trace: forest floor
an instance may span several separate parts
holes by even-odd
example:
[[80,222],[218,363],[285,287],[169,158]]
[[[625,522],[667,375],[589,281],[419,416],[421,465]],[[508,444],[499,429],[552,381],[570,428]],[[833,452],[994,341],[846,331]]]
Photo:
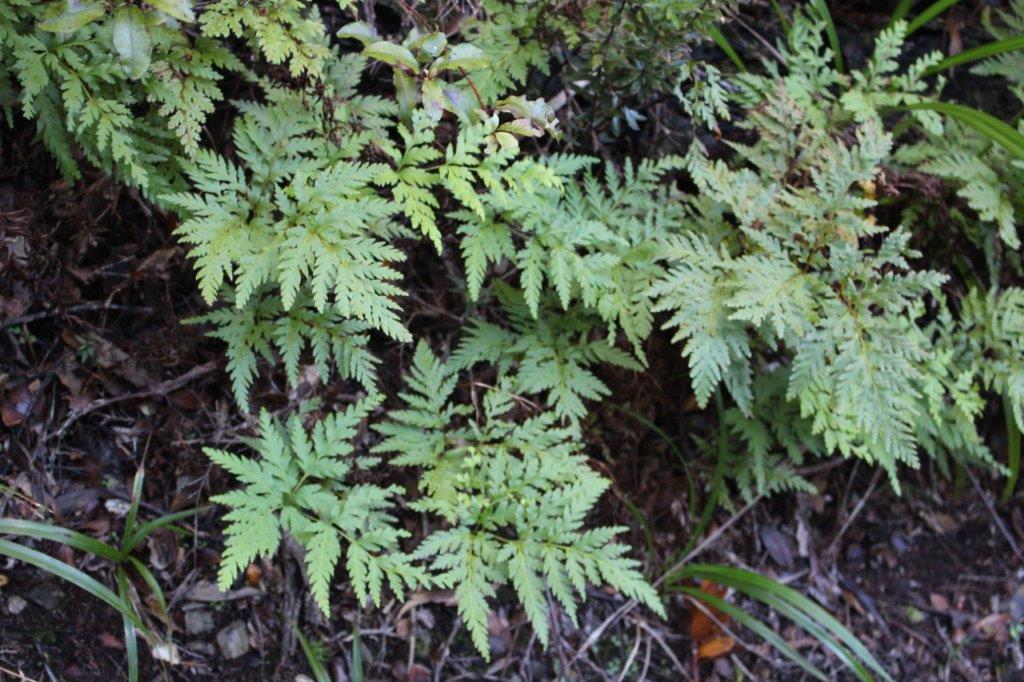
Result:
[[[185,321],[202,310],[189,264],[171,234],[174,224],[149,209],[134,193],[95,175],[75,190],[58,178],[46,181],[45,158],[27,155],[28,145],[8,145],[0,181],[0,394],[3,428],[0,432],[0,516],[51,520],[105,539],[120,532],[132,479],[138,467],[145,467],[143,518],[202,505],[228,483],[201,452],[204,445],[227,446],[252,433],[252,425],[233,410],[217,343]],[[995,679],[1023,662],[1009,612],[1023,609],[1024,507],[997,502],[1000,482],[970,470],[951,480],[930,466],[908,474],[901,497],[867,466],[840,460],[817,462],[806,471],[820,493],[789,495],[717,512],[691,560],[751,568],[816,598],[853,631],[900,680]],[[336,680],[349,679],[353,641],[360,641],[364,676],[369,680],[550,679],[557,668],[579,679],[733,679],[736,672],[775,679],[797,679],[799,671],[746,631],[723,624],[734,649],[714,660],[698,661],[693,636],[694,607],[676,596],[665,622],[637,610],[609,620],[623,600],[617,594],[593,593],[578,627],[560,622],[551,649],[543,652],[516,611],[493,614],[491,664],[477,656],[459,627],[449,593],[424,591],[378,611],[361,611],[346,586],[335,586],[336,617],[329,623],[302,596],[301,559],[288,549],[250,569],[235,590],[223,595],[214,586],[221,526],[210,509],[182,524],[188,533],[157,532],[137,554],[154,572],[167,598],[166,615],[143,597],[140,606],[178,646],[179,663],[156,662],[143,646],[143,679],[291,680],[310,670],[296,639],[294,623],[318,646]],[[607,377],[615,391],[587,425],[592,461],[615,482],[601,510],[605,520],[631,527],[630,543],[643,551],[652,579],[663,573],[688,539],[705,498],[688,479],[708,480],[707,458],[700,458],[691,436],[709,436],[707,421],[686,398],[685,378],[657,369],[658,358],[679,368],[668,346],[651,349],[654,382],[625,373]],[[124,636],[119,616],[101,602],[39,570],[0,562],[0,679],[117,680],[124,675]],[[817,642],[752,601],[736,602],[767,622],[812,660],[842,676]],[[310,379],[289,392],[272,384],[260,400],[284,410],[309,397],[342,391]],[[42,543],[39,547],[111,584],[113,574],[104,561]],[[394,384],[407,360],[400,346],[381,347]],[[437,337],[458,329],[440,317],[416,322]],[[632,414],[655,415],[655,430]],[[588,636],[601,626],[604,634],[588,647]]]
[[[204,311],[190,265],[173,235],[174,221],[150,208],[137,194],[95,173],[73,186],[56,177],[52,163],[26,130],[0,142],[0,517],[48,520],[108,540],[121,532],[133,477],[144,467],[143,519],[203,505],[230,482],[202,453],[203,446],[232,447],[253,433],[253,424],[232,405],[221,345],[186,320]],[[352,654],[357,644],[366,680],[553,679],[560,670],[564,679],[728,680],[747,675],[762,679],[801,679],[800,670],[742,627],[714,624],[733,649],[708,661],[698,658],[694,622],[703,617],[681,594],[671,598],[664,622],[639,609],[621,613],[622,596],[595,590],[581,611],[579,627],[558,620],[549,650],[542,650],[519,611],[497,611],[491,619],[491,662],[478,656],[456,618],[451,594],[421,591],[381,609],[361,610],[348,586],[334,585],[335,616],[328,622],[305,597],[300,554],[289,547],[256,565],[225,595],[214,584],[222,537],[216,509],[207,508],[179,524],[185,532],[158,531],[135,555],[153,571],[167,599],[163,613],[140,582],[137,602],[155,629],[177,644],[178,662],[159,661],[142,645],[143,679],[290,680],[312,675],[295,628],[313,642],[335,681],[353,679]],[[861,639],[897,680],[1011,680],[1024,661],[1012,615],[1024,616],[1024,493],[1001,502],[1002,481],[986,472],[963,470],[946,477],[932,462],[904,476],[902,496],[866,464],[836,460],[813,462],[803,471],[818,490],[720,508],[687,559],[753,569],[814,598]],[[653,368],[642,377],[623,371],[604,375],[614,394],[593,409],[585,428],[592,463],[614,482],[601,507],[602,521],[630,527],[628,535],[654,581],[676,562],[706,502],[706,492],[691,481],[709,481],[713,464],[696,440],[713,438],[713,424],[694,404],[677,350],[655,334],[647,351]],[[124,680],[125,633],[116,611],[43,571],[0,559],[0,680]],[[458,333],[458,319],[430,312],[458,308],[432,298],[447,289],[433,252],[409,243],[405,274],[418,309],[411,331],[443,341]],[[295,388],[264,368],[257,402],[281,413],[310,398],[336,399],[352,387],[320,384],[312,373]],[[845,679],[839,664],[812,638],[757,603],[731,595],[727,598],[768,624],[834,679]],[[114,573],[104,560],[37,542],[37,546],[112,586]],[[385,386],[396,388],[410,351],[396,344],[379,346]],[[405,520],[414,535],[424,532],[410,513]],[[1002,457],[1006,447],[993,435],[993,450]]]

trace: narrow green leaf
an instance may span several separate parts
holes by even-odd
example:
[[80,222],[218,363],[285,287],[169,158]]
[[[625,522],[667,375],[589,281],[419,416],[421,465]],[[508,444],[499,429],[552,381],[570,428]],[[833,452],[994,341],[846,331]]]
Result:
[[27,520],[13,519],[0,519],[0,535],[13,535],[53,541],[81,550],[114,562],[118,561],[121,555],[116,548],[86,535],[55,525]]
[[708,30],[710,36],[718,46],[742,73],[749,71],[742,59],[725,36],[717,26],[711,25]]
[[305,655],[316,682],[330,682],[330,677],[323,663],[317,655],[309,641],[294,622],[292,626],[301,647]]
[[900,0],[892,15],[889,24],[890,26],[896,22],[904,19],[907,15],[912,7],[917,4],[920,0]]
[[[129,619],[123,616],[123,621],[129,682],[138,682],[139,676],[139,669],[138,650],[135,627]],[[128,592],[128,583],[125,571],[119,567],[116,572],[119,596],[126,603],[130,603]]]
[[66,10],[60,14],[41,21],[38,26],[41,30],[58,33],[71,33],[100,18],[105,14],[105,3],[97,2],[81,6],[72,7],[70,1]]
[[811,4],[819,16],[825,21],[826,27],[826,33],[833,56],[835,66],[837,71],[844,72],[845,68],[841,45],[839,41],[837,32],[832,17],[825,0],[811,0]]
[[1024,160],[1024,135],[1004,122],[982,111],[954,103],[935,101],[926,101],[905,106],[909,110],[931,110],[950,117],[978,131],[1019,159]]
[[1017,36],[1012,38],[996,41],[975,47],[955,55],[948,57],[937,64],[924,71],[925,76],[933,75],[957,66],[1014,51],[1024,49],[1024,36]]
[[858,639],[844,626],[819,605],[792,589],[764,576],[751,572],[724,566],[701,564],[693,564],[683,568],[676,574],[679,579],[694,578],[705,578],[725,586],[734,588],[784,612],[793,619],[800,618],[808,630],[818,634],[827,633],[834,637],[852,652],[856,659],[847,662],[855,671],[858,666],[861,661],[887,682],[892,679],[881,665]]
[[354,623],[353,628],[352,661],[352,678],[353,682],[364,682],[364,675],[362,667],[362,646],[360,632],[358,623]]
[[909,24],[905,35],[909,36],[921,28],[930,21],[946,10],[959,2],[961,0],[937,0],[914,19]]
[[167,615],[167,604],[162,590],[149,568],[140,561],[134,557],[129,556],[128,560],[146,583],[161,609],[163,617]]
[[779,3],[778,0],[770,0],[771,5],[780,22],[780,25],[784,34],[788,35],[791,29],[791,24],[784,10]]
[[[156,530],[174,523],[180,520],[202,512],[209,508],[207,505],[202,507],[192,508],[164,515],[139,526],[123,544],[121,550],[121,557],[130,552],[151,533]],[[180,529],[173,527],[170,529],[182,533],[186,533],[185,529]]]
[[691,586],[683,586],[678,589],[693,598],[706,603],[748,628],[766,641],[812,676],[820,680],[828,680],[828,676],[795,650],[789,643],[761,621],[732,604],[726,602],[718,597]]
[[0,554],[8,556],[43,569],[55,576],[67,581],[97,597],[116,609],[125,618],[141,631],[146,632],[145,626],[134,612],[131,606],[108,588],[83,572],[66,564],[59,560],[30,548],[5,540],[0,540]]
[[134,529],[143,490],[144,476],[145,478],[144,468],[140,466],[137,470],[133,480],[130,507],[126,517],[122,537],[122,544],[126,541]]
[[151,61],[152,43],[145,21],[145,17],[139,8],[132,6],[118,8],[115,14],[113,22],[113,45],[121,64],[131,78],[137,79],[145,75]]

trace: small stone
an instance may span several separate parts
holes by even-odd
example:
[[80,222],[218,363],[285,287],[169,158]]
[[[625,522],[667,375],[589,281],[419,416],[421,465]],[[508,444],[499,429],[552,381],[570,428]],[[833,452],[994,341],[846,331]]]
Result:
[[61,605],[65,594],[58,588],[47,585],[41,585],[32,589],[28,594],[28,598],[35,602],[47,611],[56,611]]
[[186,631],[190,634],[200,634],[212,630],[214,626],[212,615],[208,611],[202,610],[190,610],[185,612],[185,618],[184,616]]
[[244,622],[240,620],[236,620],[220,631],[217,635],[217,643],[220,648],[223,655],[226,659],[231,660],[238,658],[244,655],[248,652],[250,647],[249,636]]
[[186,648],[195,654],[210,658],[216,655],[216,649],[213,644],[203,641],[193,641],[188,643]]
[[172,643],[162,643],[151,646],[151,653],[154,660],[167,662],[172,665],[179,665],[181,662],[177,647]]
[[17,616],[29,605],[26,600],[18,596],[11,596],[7,602],[7,610],[10,615]]

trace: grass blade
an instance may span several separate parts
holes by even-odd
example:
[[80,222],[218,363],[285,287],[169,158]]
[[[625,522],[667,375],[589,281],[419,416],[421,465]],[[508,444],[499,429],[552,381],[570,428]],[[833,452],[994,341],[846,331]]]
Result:
[[713,40],[718,46],[742,73],[749,71],[742,59],[725,36],[717,26],[712,25],[708,30],[709,34]]
[[967,50],[956,55],[948,57],[937,64],[923,71],[923,76],[931,76],[957,66],[1014,51],[1024,49],[1024,36],[1018,36],[988,43]]
[[676,576],[681,579],[692,578],[704,578],[737,590],[777,609],[819,639],[856,672],[862,671],[861,679],[871,679],[864,667],[872,669],[881,679],[891,682],[892,678],[864,645],[843,625],[819,605],[794,590],[764,576],[746,571],[725,566],[702,564],[695,564],[681,568]]
[[825,0],[811,0],[811,5],[820,18],[824,20],[826,24],[826,33],[833,56],[835,67],[840,73],[845,72],[845,68],[842,51],[834,23]]
[[780,4],[779,5],[778,0],[770,0],[771,5],[780,22],[781,27],[784,35],[788,35],[790,31],[791,27],[789,20]]
[[364,678],[362,666],[362,648],[360,632],[357,622],[353,627],[352,671],[352,682],[364,682]]
[[954,103],[935,101],[927,101],[908,105],[904,108],[910,110],[932,110],[949,117],[973,128],[996,144],[1001,146],[1018,159],[1024,160],[1024,135],[1004,122],[982,111]]
[[119,560],[120,554],[116,548],[84,534],[51,524],[27,520],[0,518],[0,535],[9,535],[29,537],[56,542],[90,553],[115,562]]
[[[164,515],[148,522],[140,526],[135,532],[130,535],[121,548],[122,556],[126,556],[130,552],[151,533],[156,530],[197,513],[204,511],[207,507],[204,506],[180,511]],[[183,529],[171,528],[182,533],[188,532]]]
[[108,588],[83,572],[41,552],[7,540],[0,540],[0,554],[34,565],[92,594],[116,609],[126,619],[145,634],[146,629],[129,604]]
[[323,663],[304,634],[294,623],[293,628],[302,649],[308,662],[316,682],[330,682],[330,677]]
[[163,592],[155,578],[149,569],[140,561],[134,557],[129,556],[128,560],[136,570],[142,578],[158,603],[161,610],[161,617],[166,621],[168,617],[167,610],[167,606]]
[[905,18],[914,5],[916,5],[919,0],[900,0],[891,17],[889,26]]
[[937,0],[914,19],[907,27],[906,36],[910,35],[917,31],[934,18],[960,1],[961,0]]
[[816,679],[823,680],[828,680],[827,675],[814,665],[792,647],[787,641],[761,621],[737,607],[712,594],[703,591],[695,587],[683,586],[678,590],[695,599],[706,603],[735,620],[752,631],[766,641]]
[[126,517],[122,539],[122,545],[126,542],[129,536],[134,529],[142,494],[142,488],[144,480],[144,469],[140,466],[137,470],[133,480],[130,502],[130,507]]
[[[128,674],[129,682],[138,682],[139,676],[139,669],[138,650],[135,627],[132,622],[123,616],[123,620],[125,639],[126,654],[128,666]],[[125,571],[119,567],[116,573],[120,598],[126,603],[129,603],[127,577]]]

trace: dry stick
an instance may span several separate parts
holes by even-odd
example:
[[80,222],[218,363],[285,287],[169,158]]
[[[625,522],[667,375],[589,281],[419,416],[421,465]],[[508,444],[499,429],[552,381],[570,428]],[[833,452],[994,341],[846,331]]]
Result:
[[646,641],[645,658],[643,668],[638,679],[638,682],[645,682],[650,665],[652,649],[652,640],[649,636]]
[[[758,495],[713,532],[704,540],[654,582],[652,586],[656,587],[713,543],[726,530],[730,527],[761,499],[761,495]],[[574,661],[591,647],[601,636],[608,627],[636,607],[639,603],[634,599],[630,599],[607,618],[591,633],[575,654],[571,660]]]
[[964,470],[971,480],[972,484],[981,498],[1000,531],[1010,546],[1018,560],[1024,562],[1024,555],[1016,541],[997,512],[992,502],[982,488],[974,475],[968,467],[964,466]]
[[656,631],[640,619],[637,619],[636,622],[648,635],[656,641],[670,659],[674,665],[685,678],[689,680],[693,679],[689,674],[678,658],[665,641],[662,635]]
[[32,678],[28,677],[19,671],[12,670],[0,665],[0,672],[13,677],[19,680],[26,682],[39,682]]
[[825,554],[826,556],[831,555],[847,530],[863,509],[867,501],[873,493],[876,486],[880,479],[883,470],[879,468],[875,472],[867,490],[858,502],[851,514],[847,518],[827,548]]
[[57,309],[44,311],[9,319],[2,322],[2,326],[16,326],[45,318],[96,310],[114,310],[144,313],[152,313],[152,307],[93,302]]
[[193,368],[179,377],[165,381],[149,389],[125,394],[96,401],[84,408],[71,412],[56,432],[49,437],[60,438],[73,423],[83,416],[97,410],[119,402],[144,398],[156,395],[163,396],[178,389],[196,379],[212,372],[217,368],[217,361],[211,361]]
[[637,625],[637,636],[633,647],[625,663],[619,676],[617,677],[616,682],[623,682],[627,673],[628,673],[639,652],[641,641],[643,638],[643,634],[639,625]]

